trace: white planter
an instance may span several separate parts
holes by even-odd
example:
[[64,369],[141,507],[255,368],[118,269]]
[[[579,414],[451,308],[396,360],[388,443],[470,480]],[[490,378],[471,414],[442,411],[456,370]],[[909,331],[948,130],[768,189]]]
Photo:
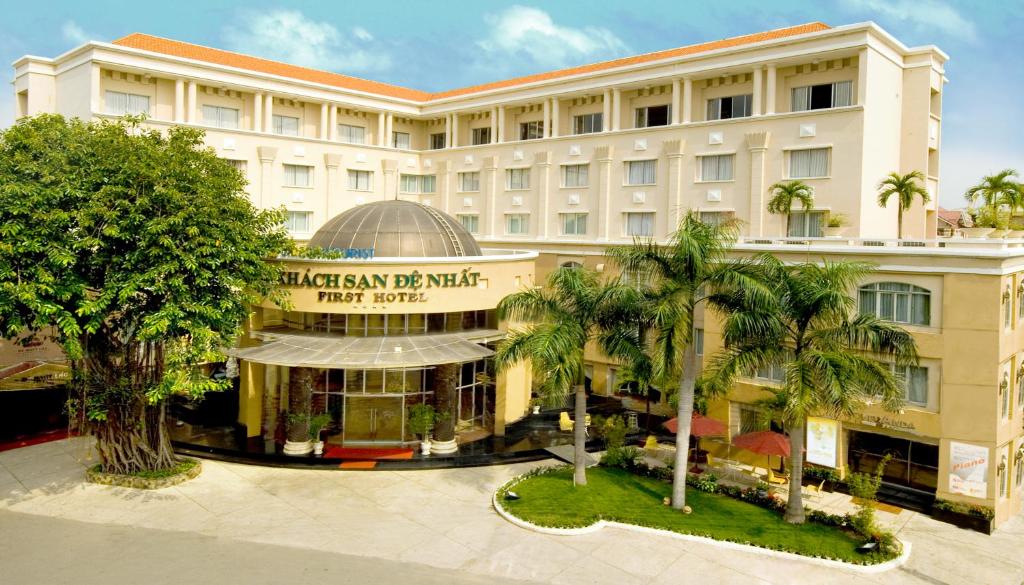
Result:
[[1007,229],[996,229],[988,235],[988,239],[1002,239],[1006,237],[1011,231]]
[[983,227],[973,227],[969,228],[960,228],[960,232],[967,238],[985,238],[995,231],[995,228]]
[[426,440],[421,441],[421,455],[430,455],[432,448],[432,442],[428,439],[424,439]]
[[540,414],[540,406],[538,405],[534,405],[532,408],[532,413],[536,415],[536,414]]
[[1014,239],[1024,238],[1024,230],[1010,230],[1008,234],[1007,233],[1005,237],[1009,238]]
[[313,443],[313,451],[314,455],[322,455],[324,450],[324,441],[317,441]]
[[837,238],[843,236],[847,228],[844,226],[839,226],[837,227],[823,227],[823,233],[825,237],[833,238]]
[[437,454],[448,454],[457,452],[458,446],[456,439],[453,439],[449,441],[438,441],[434,440],[431,445],[431,452]]
[[285,455],[298,456],[307,455],[313,451],[313,445],[310,440],[300,442],[286,441],[283,451]]

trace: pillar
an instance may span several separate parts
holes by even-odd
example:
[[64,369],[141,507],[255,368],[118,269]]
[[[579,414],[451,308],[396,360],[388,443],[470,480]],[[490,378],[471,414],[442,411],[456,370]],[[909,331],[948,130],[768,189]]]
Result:
[[863,106],[866,104],[867,90],[868,66],[869,56],[868,49],[864,48],[858,54],[857,101],[855,105]]
[[765,115],[772,115],[776,113],[776,89],[777,79],[776,66],[770,63],[766,68],[765,77],[766,75],[766,88]]
[[305,455],[310,453],[313,449],[309,433],[309,421],[308,417],[311,413],[314,369],[302,367],[290,367],[289,374],[288,412],[290,416],[287,422],[287,440],[284,447],[284,454],[289,455]]
[[668,180],[669,196],[668,200],[671,207],[666,215],[667,224],[665,233],[673,233],[679,225],[685,212],[683,197],[684,192],[683,169],[683,154],[685,146],[685,141],[680,139],[664,140],[662,149],[666,154],[668,161]]
[[752,116],[760,116],[762,112],[763,76],[763,69],[759,66],[753,70],[752,82],[753,80],[752,105]]
[[548,239],[552,217],[550,207],[550,169],[552,165],[552,155],[550,151],[536,153],[534,160],[534,173],[537,179],[536,184],[538,199],[538,216],[533,222],[536,226],[536,232],[538,239]]
[[337,175],[342,156],[336,153],[328,153],[324,155],[326,172],[326,182],[325,213],[324,217],[325,221],[335,216],[340,211],[334,208],[333,201],[339,194],[341,183]]
[[385,141],[386,139],[385,145],[387,146],[394,147],[393,140],[393,113],[387,112],[385,118]]
[[610,238],[612,212],[611,203],[613,189],[612,180],[612,166],[614,151],[612,145],[598,146],[595,150],[595,158],[598,164],[597,181],[597,189],[598,203],[596,207],[598,218],[598,240],[606,241]]
[[766,209],[766,203],[765,199],[767,188],[765,177],[765,173],[767,149],[770,138],[770,132],[766,131],[748,132],[745,136],[751,159],[750,175],[749,236],[754,237],[764,237],[764,224]]
[[253,114],[251,124],[251,130],[255,132],[259,132],[263,131],[263,113],[264,95],[261,93],[256,93],[253,97]]
[[612,131],[617,131],[621,129],[621,89],[617,88],[613,88],[612,93],[612,104],[611,106],[612,110],[611,114],[612,126]]
[[683,79],[682,96],[682,123],[686,124],[692,122],[692,87],[693,83],[691,78],[688,77]]
[[447,213],[452,214],[454,213],[451,207],[451,195],[454,191],[452,167],[451,161],[445,160],[435,162],[437,175],[439,184],[438,187],[442,200],[441,209]]
[[603,104],[602,123],[602,132],[609,132],[611,129],[611,90],[607,89],[603,92],[602,106]]
[[451,118],[451,145],[453,148],[458,146],[459,142],[459,113],[452,113]]
[[489,114],[490,122],[490,138],[489,143],[494,145],[497,141],[497,108],[492,108]]
[[551,100],[545,99],[543,103],[543,128],[542,137],[547,138],[551,136]]
[[383,184],[381,187],[384,199],[388,199],[397,198],[398,189],[397,178],[398,161],[395,159],[385,159],[381,161],[382,166]]
[[452,114],[447,114],[445,117],[445,148],[452,148],[452,133],[451,128],[452,124],[451,122]]
[[431,446],[431,452],[443,454],[455,453],[458,449],[456,438],[455,427],[457,420],[457,391],[456,387],[460,371],[460,364],[443,364],[435,367],[434,378],[432,390],[435,402],[435,409],[441,416],[434,428],[434,439]]
[[559,137],[560,113],[560,105],[557,97],[553,97],[551,100],[551,130],[549,135],[554,138]]
[[273,132],[273,95],[268,93],[264,97],[264,122],[263,126],[264,132],[271,133]]
[[269,203],[269,197],[273,189],[273,166],[277,153],[277,147],[261,146],[257,148],[259,158],[261,165],[260,171],[259,200],[256,206],[261,209],[266,208]]
[[194,81],[189,81],[187,91],[186,120],[187,123],[193,124],[197,122],[196,116],[197,94],[197,83]]
[[90,109],[90,114],[103,112],[101,89],[101,66],[93,62],[90,72],[89,103]]
[[497,174],[498,160],[498,156],[486,156],[483,161],[483,170],[481,180],[481,186],[485,202],[484,208],[482,212],[483,217],[482,228],[484,236],[493,236],[496,234],[497,210],[496,200],[498,188]]
[[672,81],[671,124],[677,126],[680,122],[680,114],[682,109],[681,94],[681,87],[680,80],[677,79]]
[[266,365],[246,361],[241,362],[239,385],[240,389],[238,422],[246,427],[246,437],[256,437],[261,435],[263,431],[263,410],[264,396],[268,389],[264,386]]
[[328,130],[328,139],[332,141],[337,141],[337,112],[338,108],[333,104],[329,105]]
[[377,146],[387,146],[388,143],[386,139],[386,115],[383,111],[378,113],[377,134]]
[[185,89],[185,81],[179,78],[175,80],[175,94],[174,101],[173,122],[180,123],[184,122]]
[[498,106],[497,111],[497,142],[501,143],[505,141],[505,106]]
[[327,103],[322,103],[320,111],[319,128],[318,138],[322,140],[326,140],[328,136],[328,119],[329,115],[328,113],[329,107]]

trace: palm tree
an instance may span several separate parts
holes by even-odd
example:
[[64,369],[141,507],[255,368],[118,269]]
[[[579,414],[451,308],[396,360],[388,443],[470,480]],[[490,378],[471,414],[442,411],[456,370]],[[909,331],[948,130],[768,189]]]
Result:
[[885,208],[891,196],[896,195],[898,203],[898,238],[902,240],[903,213],[911,207],[916,196],[921,199],[922,205],[930,202],[930,196],[927,190],[918,181],[924,182],[925,178],[922,172],[916,170],[903,175],[892,172],[878,184],[878,205]]
[[654,318],[651,288],[645,284],[636,284],[631,291],[619,295],[618,301],[605,315],[598,341],[603,353],[609,357],[619,360],[622,365],[616,376],[616,383],[635,385],[637,391],[646,398],[645,430],[650,433],[651,390],[656,384],[654,378],[654,367],[648,333],[654,326]]
[[790,233],[791,210],[794,203],[799,203],[805,212],[811,209],[814,204],[813,189],[803,181],[795,180],[791,181],[775,183],[768,188],[772,196],[768,203],[768,213],[786,215],[786,227],[784,235],[788,237]]
[[559,268],[550,275],[544,287],[527,289],[505,297],[497,306],[499,318],[524,325],[511,331],[496,349],[495,364],[499,371],[519,362],[531,360],[535,377],[540,380],[539,391],[552,404],[575,392],[574,458],[575,470],[574,485],[585,485],[586,397],[584,385],[584,351],[587,343],[596,340],[604,314],[611,306],[621,304],[616,297],[630,290],[616,282],[602,283],[595,272],[582,268]]
[[839,262],[810,263],[788,266],[774,257],[762,256],[756,260],[763,270],[764,281],[775,291],[771,299],[746,295],[744,291],[736,291],[728,307],[723,327],[724,349],[709,360],[704,382],[717,391],[725,391],[735,377],[771,365],[783,364],[785,376],[779,390],[783,421],[789,434],[791,464],[788,502],[785,517],[789,523],[804,522],[801,487],[806,419],[811,415],[839,417],[852,415],[865,403],[877,400],[887,409],[897,410],[902,402],[903,391],[888,362],[901,366],[917,363],[917,351],[912,336],[896,324],[868,314],[854,315],[856,303],[849,293],[872,268],[867,264]]
[[1009,205],[1012,209],[1024,196],[1024,187],[1018,182],[1014,180],[1019,174],[1013,169],[1005,169],[993,175],[984,176],[980,183],[968,189],[965,194],[965,198],[971,206],[980,198],[986,207],[995,208],[1001,205]]
[[641,275],[651,282],[648,307],[653,338],[651,344],[651,378],[666,388],[671,379],[678,387],[677,408],[678,424],[672,498],[671,503],[676,510],[685,508],[686,471],[688,466],[688,444],[693,410],[698,363],[693,341],[695,312],[700,305],[716,306],[723,291],[742,287],[753,298],[770,296],[770,292],[757,278],[756,266],[748,261],[730,261],[725,256],[738,235],[738,223],[733,220],[714,225],[702,222],[697,213],[690,211],[684,216],[677,230],[665,245],[639,241],[630,246],[612,248],[609,253],[625,274],[637,281]]

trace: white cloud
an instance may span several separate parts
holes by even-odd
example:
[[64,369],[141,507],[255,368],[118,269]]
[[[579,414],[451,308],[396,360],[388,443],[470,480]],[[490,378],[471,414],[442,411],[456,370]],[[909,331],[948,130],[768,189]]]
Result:
[[229,48],[236,51],[313,68],[345,72],[381,71],[389,67],[392,61],[385,51],[372,45],[373,37],[368,31],[360,27],[355,27],[350,34],[343,34],[330,23],[313,21],[298,10],[281,10],[243,14],[240,19],[241,25],[224,28],[224,37]]
[[865,11],[907,23],[917,27],[959,36],[972,41],[978,37],[975,24],[963,16],[955,9],[941,0],[845,0],[845,5],[854,10]]
[[943,206],[949,208],[965,207],[966,203],[963,195],[967,189],[978,183],[983,176],[996,173],[1004,169],[1011,168],[1021,171],[1024,158],[1024,150],[1016,150],[1011,146],[1001,147],[990,145],[986,148],[980,148],[969,141],[961,141],[954,145],[950,145],[945,141],[941,151],[940,190],[939,202]]
[[488,57],[488,61],[501,68],[508,68],[507,59],[523,60],[527,59],[539,66],[549,68],[564,67],[604,58],[619,56],[629,52],[628,46],[608,29],[597,27],[572,28],[555,23],[549,14],[541,9],[517,5],[513,5],[498,13],[484,16],[488,27],[488,36],[476,42]]
[[61,27],[61,33],[63,38],[76,46],[81,45],[90,41],[99,39],[99,37],[87,32],[73,20],[68,20],[63,23]]

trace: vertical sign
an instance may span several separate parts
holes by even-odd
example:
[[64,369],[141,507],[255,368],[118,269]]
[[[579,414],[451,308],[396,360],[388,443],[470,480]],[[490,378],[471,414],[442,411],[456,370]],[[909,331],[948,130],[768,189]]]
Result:
[[836,468],[838,436],[838,424],[837,420],[810,417],[807,422],[806,455],[806,462]]
[[978,498],[987,498],[987,477],[989,462],[989,449],[985,447],[955,442],[950,442],[950,473],[949,480],[951,493],[961,494]]

